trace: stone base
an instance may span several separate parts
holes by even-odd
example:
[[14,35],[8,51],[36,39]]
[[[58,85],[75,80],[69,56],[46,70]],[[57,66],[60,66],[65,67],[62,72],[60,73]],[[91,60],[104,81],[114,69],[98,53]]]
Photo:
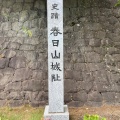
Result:
[[67,105],[64,105],[64,108],[65,112],[63,113],[51,113],[47,112],[49,111],[49,106],[47,106],[45,107],[44,116],[44,120],[69,120],[69,116],[68,107]]

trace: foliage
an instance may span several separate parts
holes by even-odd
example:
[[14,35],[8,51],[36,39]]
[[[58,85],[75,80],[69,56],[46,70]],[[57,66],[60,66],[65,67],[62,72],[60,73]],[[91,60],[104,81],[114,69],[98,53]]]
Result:
[[41,116],[40,111],[39,111],[32,113],[32,114],[30,118],[30,120],[40,120],[42,118],[42,114]]
[[106,118],[103,118],[97,115],[84,115],[84,116],[83,120],[106,120]]
[[9,107],[1,108],[0,109],[0,120],[41,120],[41,117],[42,119],[44,109],[42,108],[33,108],[29,106],[22,106],[24,107],[14,108]]
[[23,26],[22,28],[23,32],[29,36],[30,37],[32,37],[32,32],[27,28],[26,28]]
[[115,5],[115,7],[120,6],[120,0],[118,0],[118,1]]

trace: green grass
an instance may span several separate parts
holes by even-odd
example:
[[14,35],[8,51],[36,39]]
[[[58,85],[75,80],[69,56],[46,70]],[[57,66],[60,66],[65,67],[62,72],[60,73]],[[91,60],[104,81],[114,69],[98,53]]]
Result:
[[0,120],[41,120],[43,116],[43,114],[44,108],[33,108],[29,106],[22,106],[24,107],[14,108],[7,107],[3,108],[0,108]]

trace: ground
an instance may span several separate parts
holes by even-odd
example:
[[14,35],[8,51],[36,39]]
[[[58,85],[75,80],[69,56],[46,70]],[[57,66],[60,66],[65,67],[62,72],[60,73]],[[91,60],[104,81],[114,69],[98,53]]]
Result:
[[[73,108],[69,107],[70,116],[70,120],[83,120],[83,116],[86,114],[94,115],[96,114],[102,117],[108,118],[106,119],[109,120],[120,120],[120,106],[109,106],[105,105],[101,107],[85,107]],[[0,108],[0,120],[43,120],[43,116],[44,110],[43,106],[42,108],[33,108],[29,106],[21,106],[23,107],[15,108],[6,107],[4,108]]]
[[74,108],[70,108],[69,112],[70,110],[70,116],[71,120],[84,120],[82,119],[85,114],[95,115],[96,114],[102,117],[104,117],[108,120],[120,120],[120,106],[113,106],[103,105],[105,106],[97,107],[88,107]]

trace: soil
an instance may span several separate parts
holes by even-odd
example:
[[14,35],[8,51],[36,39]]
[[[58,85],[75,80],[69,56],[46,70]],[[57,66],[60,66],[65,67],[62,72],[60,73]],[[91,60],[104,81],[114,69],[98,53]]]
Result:
[[113,106],[103,105],[105,106],[97,107],[85,107],[73,108],[69,108],[70,116],[70,120],[83,120],[83,116],[86,114],[92,115],[96,115],[96,114],[102,117],[104,117],[108,120],[120,120],[120,106]]

